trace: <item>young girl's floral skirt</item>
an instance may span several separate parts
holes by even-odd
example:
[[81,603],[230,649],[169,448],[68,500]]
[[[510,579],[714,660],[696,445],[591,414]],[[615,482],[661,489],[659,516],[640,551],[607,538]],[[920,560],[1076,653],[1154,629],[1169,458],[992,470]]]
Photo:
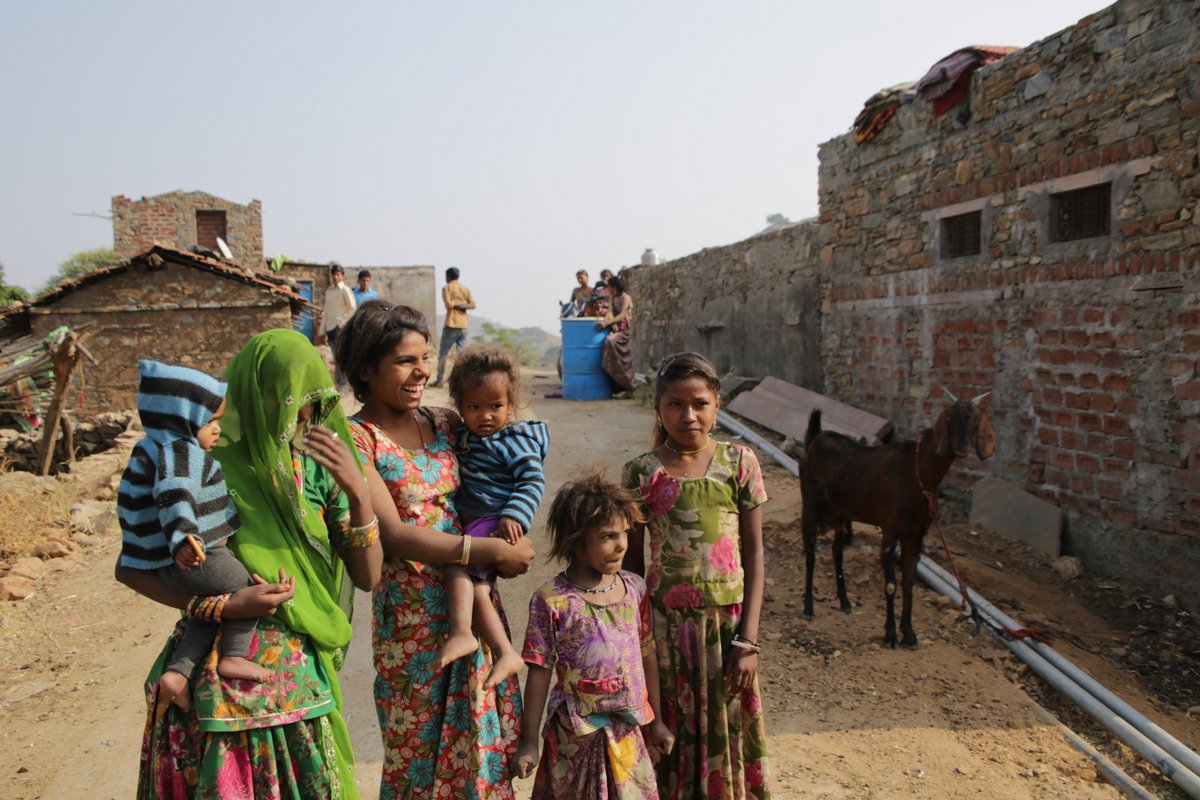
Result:
[[640,729],[637,725],[615,718],[595,732],[583,735],[576,734],[563,722],[564,714],[556,714],[546,725],[543,753],[536,775],[531,800],[575,800],[583,798],[599,800],[659,800],[653,766]]
[[725,681],[728,660],[739,651],[730,645],[741,616],[741,604],[702,608],[669,608],[656,610],[655,630],[660,678],[663,723],[678,737],[673,752],[660,761],[657,768],[658,783],[662,800],[768,800],[770,796],[767,765],[766,731],[758,678],[743,692],[727,695]]

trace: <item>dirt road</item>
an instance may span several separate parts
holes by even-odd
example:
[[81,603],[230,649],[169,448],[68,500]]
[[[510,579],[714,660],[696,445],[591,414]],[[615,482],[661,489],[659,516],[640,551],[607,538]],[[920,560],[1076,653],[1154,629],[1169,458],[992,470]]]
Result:
[[[975,637],[932,592],[919,588],[913,620],[922,642],[917,652],[884,650],[879,644],[883,619],[876,535],[860,531],[846,561],[854,612],[847,616],[836,611],[827,540],[821,544],[816,619],[808,623],[800,616],[803,561],[798,530],[799,497],[794,480],[778,467],[765,466],[770,502],[765,511],[768,586],[762,638],[766,646],[762,663],[776,798],[890,798],[903,795],[945,798],[1114,798],[1119,796],[1052,726],[1040,720],[1029,692],[1051,706],[1058,701],[985,633]],[[0,734],[0,796],[17,800],[44,798],[127,798],[133,794],[143,722],[142,681],[176,615],[132,593],[111,579],[118,543],[114,538],[54,565],[63,568],[42,579],[38,594],[25,602],[0,604],[0,705],[6,718]],[[1061,585],[1044,566],[1007,547],[976,541],[961,522],[949,521],[951,537],[967,580],[1020,619],[1066,631],[1063,652],[1187,743],[1200,741],[1200,726],[1180,710],[1195,704],[1195,670],[1173,673],[1191,677],[1169,685],[1158,670],[1135,672],[1130,662],[1150,622],[1133,616],[1118,588],[1098,582]],[[653,412],[634,400],[575,403],[540,398],[558,384],[541,375],[530,386],[531,415],[549,421],[553,442],[547,472],[550,492],[571,474],[601,466],[615,477],[625,459],[645,449]],[[343,676],[363,798],[376,798],[381,753],[371,695],[367,596],[359,595],[355,638]],[[558,568],[542,559],[529,574],[502,586],[515,639],[524,635],[527,596]],[[106,479],[121,467],[120,453],[88,465],[92,478]],[[1102,745],[1138,777],[1144,766],[1120,747]],[[1162,609],[1154,609],[1158,634],[1167,625],[1195,627],[1183,614],[1162,621]],[[1176,667],[1195,668],[1195,639],[1188,639]],[[1140,657],[1165,659],[1159,637]],[[1153,786],[1165,797],[1181,796],[1160,781]],[[1060,707],[1073,726],[1087,723]],[[1105,612],[1108,597],[1124,617]],[[429,403],[444,402],[444,393],[430,392]],[[527,782],[518,785],[518,797],[529,797]]]

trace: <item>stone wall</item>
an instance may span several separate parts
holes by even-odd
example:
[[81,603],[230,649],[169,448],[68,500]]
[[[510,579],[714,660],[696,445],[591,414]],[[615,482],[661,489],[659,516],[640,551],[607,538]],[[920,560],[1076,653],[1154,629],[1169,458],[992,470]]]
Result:
[[[1197,142],[1200,120],[1200,4],[1160,0],[1125,0],[976,72],[966,104],[936,118],[921,100],[902,108],[878,137],[859,146],[849,133],[820,147],[820,217],[801,232],[807,244],[792,250],[805,264],[763,265],[733,285],[758,284],[758,296],[820,297],[821,315],[811,347],[819,347],[817,378],[779,364],[795,347],[786,337],[773,360],[757,352],[780,339],[767,335],[744,344],[749,372],[770,372],[894,420],[901,435],[910,436],[936,416],[946,388],[961,397],[987,392],[1000,443],[992,461],[956,463],[949,481],[967,487],[982,475],[997,474],[1065,509],[1068,521],[1065,547],[1097,573],[1124,577],[1195,601],[1194,582],[1200,567],[1200,229]],[[685,264],[688,297],[721,297],[730,290],[723,273],[755,240],[693,255],[637,275],[637,299],[678,285]],[[1101,184],[1109,185],[1108,235],[1058,242],[1050,214],[1058,193]],[[710,320],[708,313],[652,301],[639,305],[635,330],[688,332]],[[942,257],[943,219],[973,212],[980,213],[982,250],[978,256]],[[638,339],[642,367],[668,350],[707,342],[679,334]],[[784,331],[788,317],[755,321],[761,331]],[[732,302],[752,317],[765,309],[753,303]],[[640,312],[680,314],[660,324]]]
[[[372,267],[344,266],[346,283],[353,289],[357,287],[357,275],[361,269],[368,269],[372,274],[371,288],[380,293],[381,297],[389,302],[408,305],[422,312],[428,321],[435,348],[439,331],[436,326],[436,312],[441,303],[436,294],[435,269],[431,266]],[[325,292],[329,285],[329,265],[306,262],[286,262],[283,267],[283,274],[298,281],[312,282],[313,288],[313,301],[316,306],[314,317],[314,330],[322,331],[321,312],[323,308]]]
[[225,241],[231,249],[234,261],[255,269],[263,268],[263,235],[261,202],[253,199],[249,205],[240,205],[206,193],[176,191],[135,201],[123,196],[113,196],[112,207],[115,261],[122,262],[158,243],[186,250],[197,244],[197,211],[225,211],[226,224]]
[[705,353],[722,373],[736,368],[746,375],[774,375],[788,381],[815,388],[820,387],[820,301],[817,276],[820,227],[813,223],[802,223],[777,232],[764,234],[726,247],[714,248],[657,266],[638,266],[622,271],[634,302],[635,315],[633,327],[638,370],[650,372],[665,355],[685,349]]
[[231,358],[253,335],[272,328],[291,328],[291,313],[288,299],[267,289],[168,261],[161,269],[151,270],[140,264],[67,292],[50,304],[29,308],[31,334],[39,338],[60,325],[75,327],[90,322],[86,345],[99,364],[82,361],[83,382],[78,393],[72,392],[68,403],[78,419],[87,421],[104,412],[135,408],[138,379],[137,360],[149,358],[186,365],[216,375],[222,374]]

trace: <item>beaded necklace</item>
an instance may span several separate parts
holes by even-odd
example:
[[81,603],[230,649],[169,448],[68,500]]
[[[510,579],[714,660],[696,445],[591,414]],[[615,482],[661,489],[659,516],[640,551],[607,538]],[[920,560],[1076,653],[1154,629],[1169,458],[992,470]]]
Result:
[[565,571],[559,574],[565,581],[582,593],[595,594],[608,592],[615,588],[619,579],[619,575],[614,575],[610,584],[605,587],[587,588],[571,580],[567,575]]

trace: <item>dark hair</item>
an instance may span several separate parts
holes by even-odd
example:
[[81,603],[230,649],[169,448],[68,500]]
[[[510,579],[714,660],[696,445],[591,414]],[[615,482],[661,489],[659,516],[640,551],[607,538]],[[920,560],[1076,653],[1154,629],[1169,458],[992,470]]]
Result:
[[601,278],[606,272],[610,277],[614,277],[614,274],[611,269],[601,269]]
[[508,402],[515,409],[520,406],[520,371],[517,361],[507,352],[497,347],[477,345],[464,349],[455,360],[448,382],[448,388],[451,399],[456,409],[461,413],[466,395],[480,385],[489,374],[502,373],[508,377]]
[[[667,385],[691,377],[698,377],[720,398],[720,379],[713,364],[704,356],[694,352],[680,352],[668,356],[662,361],[656,376],[654,406],[656,410]],[[667,435],[660,419],[656,419],[653,437],[653,446],[657,447],[666,441]]]
[[344,269],[339,263],[335,262],[330,262],[329,269],[330,275],[339,274],[339,273],[344,274]]
[[392,351],[404,337],[413,332],[419,333],[428,343],[430,335],[424,316],[418,310],[402,305],[393,305],[381,300],[370,300],[360,305],[348,321],[341,327],[336,342],[336,363],[351,385],[356,399],[364,403],[370,388],[365,374]]
[[617,294],[624,294],[626,290],[625,282],[619,276],[614,276],[608,279],[607,285],[616,290]]
[[583,269],[581,269],[576,272],[576,277],[582,276],[587,277],[588,277],[588,271]]
[[601,471],[567,482],[558,490],[550,507],[545,527],[551,539],[550,557],[564,563],[569,563],[577,549],[591,531],[612,520],[622,518],[630,525],[642,524],[645,520],[639,499],[628,489],[607,480]]
[[368,278],[372,277],[370,270],[366,269],[361,269],[358,274],[357,278],[360,280],[364,278]]
[[460,271],[455,267],[448,267],[445,272],[445,278],[447,282],[458,279],[460,275]]

